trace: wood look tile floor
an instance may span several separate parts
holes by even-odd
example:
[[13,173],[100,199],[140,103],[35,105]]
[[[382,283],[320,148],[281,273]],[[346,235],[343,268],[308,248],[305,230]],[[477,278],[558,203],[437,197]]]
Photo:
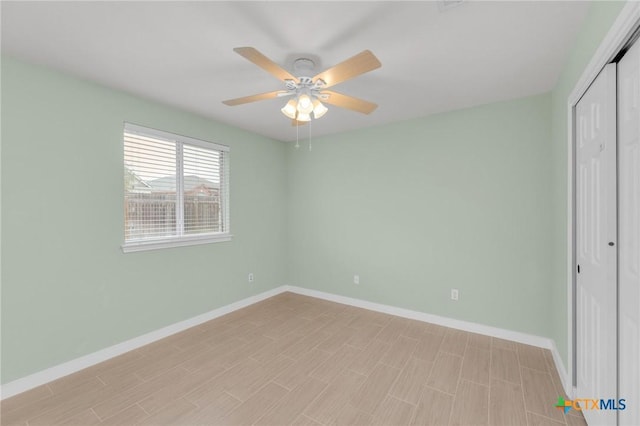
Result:
[[558,397],[564,394],[549,351],[534,347],[361,309],[290,293],[285,293],[187,330],[71,375],[2,401],[0,415],[1,425],[414,425],[585,425],[580,413],[564,414],[553,406]]

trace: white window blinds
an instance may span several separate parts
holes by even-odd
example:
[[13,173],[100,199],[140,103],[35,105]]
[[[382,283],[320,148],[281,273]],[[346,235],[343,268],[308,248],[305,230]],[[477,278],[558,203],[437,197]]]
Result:
[[124,195],[125,251],[141,250],[204,243],[229,239],[228,196],[229,147],[126,123],[124,130]]

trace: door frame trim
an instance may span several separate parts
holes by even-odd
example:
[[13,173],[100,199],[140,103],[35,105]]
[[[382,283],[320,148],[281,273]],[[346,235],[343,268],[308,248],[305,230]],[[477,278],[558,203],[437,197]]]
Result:
[[574,398],[576,378],[575,371],[575,291],[575,266],[576,262],[575,251],[575,180],[575,106],[604,67],[616,57],[625,46],[634,33],[640,26],[640,2],[628,0],[612,25],[572,90],[567,100],[567,159],[568,163],[567,172],[567,263],[566,267],[567,299],[568,352],[567,357],[568,365],[565,369],[567,376],[561,377],[564,389],[569,397]]

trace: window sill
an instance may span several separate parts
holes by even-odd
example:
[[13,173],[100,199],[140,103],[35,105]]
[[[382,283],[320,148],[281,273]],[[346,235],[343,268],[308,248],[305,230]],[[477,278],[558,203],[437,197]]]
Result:
[[124,243],[121,247],[123,252],[126,253],[162,249],[187,246],[206,244],[229,241],[232,239],[232,235],[227,233],[228,234],[221,234],[202,236],[195,236],[179,237],[146,241]]

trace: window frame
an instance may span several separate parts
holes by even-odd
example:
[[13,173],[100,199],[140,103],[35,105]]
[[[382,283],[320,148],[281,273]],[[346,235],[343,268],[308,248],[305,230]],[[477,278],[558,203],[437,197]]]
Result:
[[[122,134],[123,152],[124,157],[124,133],[131,133],[173,142],[176,144],[176,224],[180,223],[180,229],[177,229],[177,235],[172,236],[124,241],[120,248],[125,253],[197,245],[229,241],[233,238],[230,231],[229,206],[230,147],[216,143],[134,124],[128,122],[124,122]],[[184,191],[183,170],[184,166],[183,145],[188,145],[221,152],[224,157],[222,163],[219,199],[224,232],[193,235],[184,235]],[[125,165],[123,156],[123,176]],[[122,198],[124,202],[124,192]],[[179,209],[178,205],[183,205]]]

